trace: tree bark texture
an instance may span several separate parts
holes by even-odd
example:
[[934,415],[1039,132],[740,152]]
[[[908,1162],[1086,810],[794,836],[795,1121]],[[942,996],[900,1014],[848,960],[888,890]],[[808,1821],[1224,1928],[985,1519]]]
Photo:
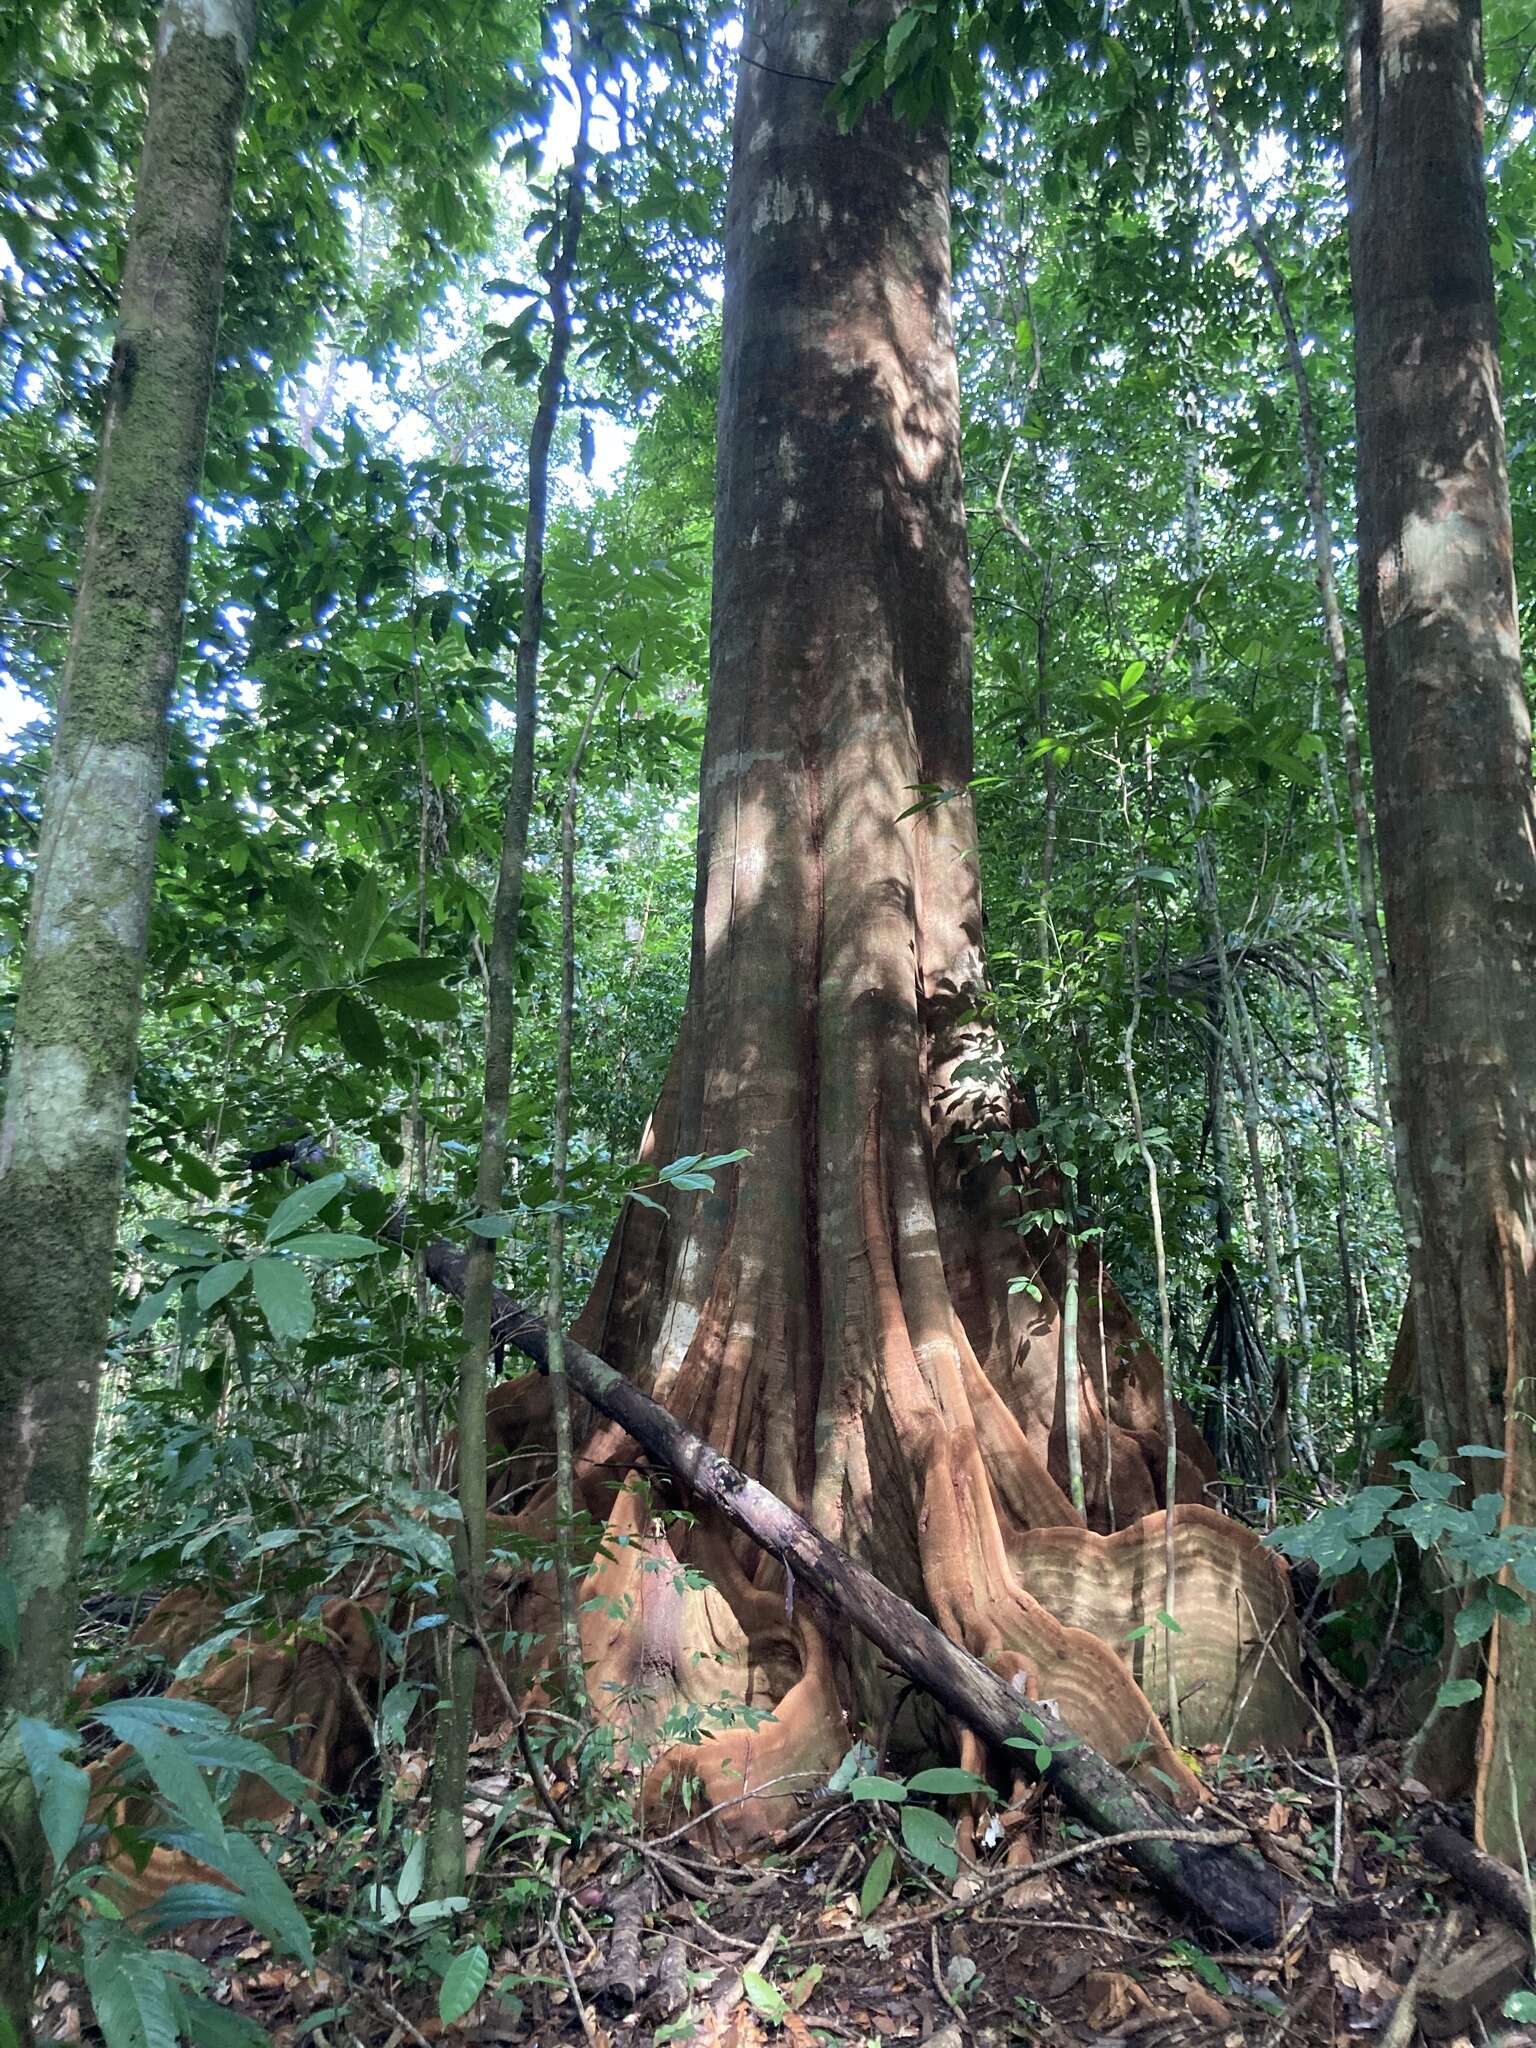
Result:
[[[970,615],[951,310],[946,143],[874,109],[846,136],[825,117],[826,85],[899,10],[892,0],[758,0],[745,27],[727,241],[711,695],[702,776],[691,988],[679,1044],[645,1144],[651,1162],[746,1151],[705,1189],[666,1189],[666,1207],[627,1206],[568,1355],[606,1359],[607,1416],[577,1403],[577,1503],[607,1531],[581,1591],[582,1648],[592,1703],[656,1756],[646,1786],[653,1810],[697,1776],[722,1828],[746,1842],[789,1818],[795,1790],[826,1781],[860,1725],[885,1726],[896,1757],[950,1746],[954,1727],[888,1670],[893,1641],[848,1605],[795,1599],[807,1558],[827,1550],[944,1662],[1013,1704],[1023,1695],[1156,1795],[1193,1806],[1201,1787],[1148,1703],[1167,1694],[1169,1631],[1157,1622],[1170,1558],[1178,1591],[1178,1676],[1188,1737],[1282,1744],[1302,1733],[1285,1568],[1255,1536],[1202,1503],[1213,1464],[1182,1415],[1167,1443],[1160,1366],[1094,1255],[1095,1330],[1079,1329],[1076,1368],[1086,1515],[1069,1499],[1059,1304],[1068,1276],[1065,1240],[1029,1227],[1025,1176],[983,1146],[1022,1118],[987,1011],[970,778]],[[493,1387],[487,1409],[491,1504],[521,1540],[552,1534],[554,1510],[549,1383],[534,1376]],[[661,1409],[690,1454],[732,1469],[794,1539],[760,1548],[685,1464],[686,1517],[637,1420]],[[548,1571],[491,1574],[508,1625],[553,1664],[561,1631]],[[440,1242],[422,1254],[433,1283],[468,1297],[474,1253]],[[457,1457],[445,1477],[478,1493],[474,1458]],[[974,1719],[959,1734],[962,1760],[981,1759]]]
[[[1138,1631],[1160,1604],[1164,1446],[1161,1372],[1118,1296],[1107,1290],[1109,1412],[1097,1342],[1083,1332],[1077,1390],[1090,1529],[1069,1498],[1059,1360],[1065,1244],[1025,1230],[1023,1180],[975,1141],[1004,1133],[1020,1115],[986,1008],[971,776],[970,606],[950,285],[946,139],[873,108],[845,135],[826,116],[826,86],[900,10],[891,0],[758,0],[745,25],[728,211],[710,706],[702,772],[691,988],[680,1043],[647,1143],[655,1160],[749,1150],[707,1193],[669,1192],[666,1215],[630,1204],[578,1329],[583,1340],[1001,1675],[1023,1677],[1112,1758],[1132,1754],[1192,1790],[1141,1689],[1162,1686],[1166,1630]],[[691,1533],[659,1537],[637,1488],[614,1488],[626,1454],[621,1431],[597,1427],[578,1469],[585,1503],[619,1537],[595,1572],[584,1623],[593,1697],[646,1693],[656,1727],[679,1695],[708,1714],[771,1706],[776,1721],[709,1745],[722,1770],[766,1778],[835,1763],[848,1739],[845,1712],[879,1718],[888,1686],[878,1656],[858,1638],[833,1644],[787,1602],[782,1573],[705,1516]],[[1176,1456],[1181,1683],[1191,1688],[1190,1727],[1222,1734],[1254,1670],[1247,1725],[1284,1739],[1296,1718],[1290,1690],[1258,1649],[1285,1599],[1284,1575],[1254,1539],[1199,1502],[1214,1467],[1186,1420]],[[519,1455],[539,1393],[493,1392],[493,1458]],[[661,1594],[655,1547],[702,1570],[716,1590]],[[1038,1299],[1009,1285],[1037,1267]],[[1113,1464],[1117,1534],[1101,1482]],[[1284,1627],[1271,1634],[1273,1656],[1292,1655]]]
[[15,1717],[56,1717],[67,1687],[98,1378],[108,1319],[164,761],[166,713],[182,647],[189,558],[190,501],[200,482],[213,377],[238,133],[255,23],[255,0],[168,0],[159,17],[144,141],[126,255],[99,460],[47,784],[0,1150],[0,1556],[18,1601],[19,1649],[0,1659],[0,1894],[29,1908],[0,1927],[0,2010],[27,2039],[35,1921],[46,1861]]
[[[1201,1847],[1197,1835],[1181,1841],[1177,1818],[1084,1742],[1051,1703],[1027,1698],[948,1637],[759,1483],[748,1477],[605,1362],[567,1337],[563,1360],[572,1385],[664,1470],[684,1482],[692,1505],[710,1507],[781,1565],[787,1585],[802,1583],[838,1617],[849,1621],[908,1678],[941,1701],[959,1723],[977,1734],[1010,1776],[1019,1773],[1018,1746],[1046,1759],[1038,1772],[1076,1816],[1104,1834],[1137,1830],[1170,1831],[1167,1837],[1128,1844],[1127,1855],[1155,1885],[1187,1911],[1243,1945],[1272,1947],[1284,1931],[1288,1903],[1284,1882],[1247,1846]],[[498,1334],[548,1371],[553,1331],[513,1303],[498,1304]]]
[[[1480,8],[1476,0],[1364,0],[1348,44],[1350,241],[1355,314],[1360,590],[1384,900],[1400,1034],[1410,1162],[1424,1242],[1419,1388],[1425,1432],[1451,1453],[1466,1442],[1503,1448],[1504,1465],[1471,1459],[1461,1468],[1471,1489],[1502,1488],[1509,1519],[1536,1523],[1536,1276],[1532,1276],[1536,1191],[1536,823],[1516,609],[1493,285],[1484,194]],[[1491,1647],[1479,1742],[1478,1825],[1484,1845],[1511,1859],[1536,1822],[1536,1633],[1499,1621]]]
[[[1165,1897],[1243,1946],[1274,1946],[1299,1902],[1246,1844],[1197,1831],[1163,1800],[1186,1789],[1172,1784],[1144,1790],[1078,1735],[1049,1701],[1001,1678],[686,1427],[621,1374],[570,1337],[561,1337],[564,1369],[584,1406],[618,1426],[631,1463],[643,1460],[657,1489],[679,1488],[686,1504],[743,1533],[782,1568],[791,1612],[795,1597],[815,1602],[824,1619],[856,1628],[906,1678],[942,1704],[962,1729],[962,1750],[973,1769],[984,1766],[986,1751],[1004,1780],[1043,1777],[1072,1813],[1101,1835],[1122,1838],[1124,1851]],[[373,1748],[373,1713],[387,1675],[379,1669],[377,1620],[391,1605],[365,1569],[355,1590],[338,1587],[296,1639],[260,1629],[192,1678],[172,1684],[170,1694],[204,1699],[227,1713],[259,1709],[282,1749],[317,1789],[348,1791]],[[173,1664],[223,1619],[224,1598],[187,1587],[165,1596],[131,1639]],[[181,1852],[159,1849],[142,1870],[119,1857],[114,1871],[124,1907],[152,1902],[173,1882],[216,1882],[216,1876]],[[543,1319],[497,1289],[493,1325],[497,1346],[515,1348],[549,1374],[555,1336]],[[491,1636],[500,1634],[529,1575],[526,1563],[507,1556],[488,1574],[498,1612],[485,1618]],[[465,1252],[441,1239],[424,1246],[425,1267],[435,1284],[462,1301],[467,1281]],[[262,1780],[245,1775],[230,1801],[231,1819],[276,1819],[287,1803]],[[320,1156],[307,1146],[285,1146],[267,1157],[306,1178]],[[104,1799],[114,1798],[125,1753],[120,1747],[94,1766]],[[505,1691],[487,1685],[487,1720],[505,1715]],[[820,1772],[800,1773],[796,1790],[818,1789]],[[381,1225],[381,1235],[399,1238],[399,1212]],[[676,1767],[665,1757],[650,1772],[653,1784]],[[513,1521],[491,1517],[496,1534],[514,1532]],[[748,1800],[766,1819],[774,1802]],[[295,1729],[304,1733],[302,1749],[288,1750]]]

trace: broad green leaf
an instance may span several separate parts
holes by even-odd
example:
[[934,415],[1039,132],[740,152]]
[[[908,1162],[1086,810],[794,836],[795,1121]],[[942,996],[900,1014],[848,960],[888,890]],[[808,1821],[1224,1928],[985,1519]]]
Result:
[[223,1193],[223,1182],[217,1171],[195,1154],[183,1149],[175,1154],[176,1169],[181,1178],[195,1191],[211,1201],[218,1201]]
[[[266,2030],[248,2017],[208,1998],[185,1990],[180,1985],[173,1987],[173,1996],[178,2007],[184,2038],[194,2048],[261,2048],[270,2038]],[[316,2016],[311,2015],[311,2027]]]
[[389,1048],[377,1018],[368,1004],[355,994],[345,993],[338,1001],[336,1016],[338,1033],[344,1053],[354,1065],[369,1072],[387,1065],[389,1058]]
[[1523,1594],[1508,1586],[1493,1582],[1488,1589],[1489,1601],[1498,1615],[1521,1626],[1529,1625],[1531,1620],[1531,1608]]
[[407,1916],[411,1925],[416,1927],[432,1925],[440,1921],[456,1917],[469,1910],[470,1902],[466,1896],[453,1895],[445,1898],[423,1901],[410,1908]]
[[412,1845],[404,1861],[395,1887],[396,1897],[402,1906],[409,1907],[419,1898],[424,1876],[426,1849],[426,1836],[421,1834]]
[[913,1858],[947,1877],[955,1875],[958,1868],[954,1827],[944,1816],[930,1808],[906,1805],[901,1810],[901,1830],[904,1843]]
[[[218,1844],[224,1839],[223,1823],[206,1781],[178,1733],[153,1724],[144,1713],[130,1710],[139,1703],[114,1703],[99,1707],[98,1717],[120,1741],[131,1744],[169,1810],[185,1825]],[[126,1715],[120,1709],[126,1704],[131,1708]]]
[[424,981],[416,984],[383,985],[368,984],[369,992],[382,1007],[416,1020],[428,1022],[452,1022],[459,1014],[459,999],[456,992],[434,981]]
[[328,1036],[335,1024],[335,1013],[341,991],[335,988],[325,988],[310,995],[298,1006],[285,1031],[285,1047],[290,1051],[303,1042]]
[[313,1947],[304,1919],[278,1871],[251,1838],[230,1828],[217,1843],[193,1834],[169,1834],[166,1841],[227,1877],[242,1896],[239,1911],[278,1948],[295,1956],[306,1967],[313,1967]]
[[349,966],[356,968],[364,963],[389,915],[387,905],[381,906],[380,890],[375,876],[369,871],[363,877],[354,893],[343,920],[340,935],[342,953]]
[[888,85],[894,82],[902,67],[900,59],[904,45],[920,27],[932,28],[931,16],[924,22],[925,10],[920,6],[908,6],[897,18],[887,33],[885,40],[885,78]]
[[892,1844],[886,1843],[873,1858],[865,1875],[859,1894],[859,1904],[861,1915],[866,1918],[871,1916],[886,1896],[895,1866],[895,1851]]
[[859,1739],[847,1750],[827,1782],[827,1791],[836,1793],[845,1792],[856,1777],[865,1773],[876,1760],[875,1751],[866,1743]]
[[386,1000],[386,991],[440,984],[451,968],[447,960],[413,956],[384,963],[370,970],[361,985],[380,1000]]
[[789,2010],[786,1999],[771,1983],[758,1972],[747,1970],[742,1974],[742,1989],[753,2009],[770,2025],[781,2026]]
[[184,1738],[188,1752],[200,1768],[236,1772],[260,1778],[288,1802],[311,1816],[315,1814],[312,1786],[302,1773],[273,1754],[263,1743],[233,1732],[205,1734],[193,1731]]
[[179,1733],[207,1736],[228,1733],[229,1721],[221,1711],[207,1702],[165,1694],[151,1697],[128,1697],[112,1702],[115,1730],[122,1741],[136,1742],[139,1729],[145,1726],[152,1731],[170,1729]]
[[136,1916],[135,1923],[148,1935],[167,1933],[197,1922],[239,1916],[242,1911],[242,1896],[225,1886],[206,1882],[188,1882],[172,1885]]
[[276,1244],[303,1227],[319,1214],[345,1187],[347,1177],[344,1172],[333,1171],[292,1191],[278,1206],[266,1225],[265,1238],[268,1243]]
[[787,2000],[792,2009],[800,2011],[825,1974],[825,1966],[819,1963],[812,1963],[796,1978],[786,1994]]
[[1470,1602],[1458,1611],[1454,1618],[1453,1629],[1456,1643],[1466,1645],[1479,1640],[1488,1633],[1496,1617],[1496,1611],[1492,1602],[1485,1597]]
[[1434,1704],[1436,1710],[1451,1708],[1470,1703],[1480,1697],[1482,1690],[1481,1682],[1471,1679],[1457,1679],[1443,1682],[1437,1692]]
[[382,1742],[398,1744],[403,1742],[407,1726],[421,1691],[419,1686],[401,1681],[391,1686],[379,1707],[379,1734]]
[[972,1772],[956,1767],[933,1767],[922,1771],[907,1781],[907,1790],[912,1793],[953,1796],[979,1793],[991,1797],[991,1788],[984,1779]]
[[908,1788],[904,1782],[879,1775],[866,1775],[855,1779],[848,1787],[850,1799],[861,1802],[881,1800],[898,1804],[906,1800]]
[[246,1634],[246,1628],[242,1625],[227,1627],[189,1649],[178,1662],[173,1677],[178,1681],[197,1676],[222,1650]]
[[95,2017],[108,2048],[176,2048],[178,2029],[172,1998],[174,1965],[190,1963],[190,1958],[152,1949],[120,1925],[98,1929],[87,1922],[88,1935],[84,1945],[84,1973]]
[[19,1716],[17,1724],[21,1747],[37,1796],[40,1821],[56,1871],[62,1868],[77,1840],[85,1818],[90,1792],[89,1773],[68,1760],[66,1753],[78,1747],[78,1736],[37,1719]]
[[250,1262],[243,1259],[227,1259],[207,1270],[198,1281],[196,1289],[197,1307],[205,1314],[216,1304],[230,1295],[241,1285],[250,1270]]
[[275,1337],[281,1342],[302,1340],[314,1327],[314,1304],[310,1280],[297,1262],[286,1258],[258,1258],[252,1264],[252,1279],[256,1299]]
[[142,1334],[170,1309],[178,1298],[184,1283],[179,1275],[161,1288],[140,1298],[124,1332],[124,1341],[130,1341]]
[[171,1250],[188,1254],[194,1257],[215,1255],[221,1248],[218,1238],[206,1230],[179,1222],[153,1218],[143,1228],[144,1238]]
[[318,1231],[292,1237],[285,1241],[284,1252],[287,1257],[330,1263],[358,1260],[381,1255],[384,1247],[376,1240],[351,1233]]
[[466,1226],[471,1233],[484,1239],[499,1240],[509,1237],[516,1229],[516,1218],[506,1214],[492,1214],[471,1218]]
[[456,1955],[443,1976],[438,1999],[439,2017],[445,2025],[452,2025],[470,2011],[480,1997],[489,1976],[489,1957],[484,1947],[477,1943]]

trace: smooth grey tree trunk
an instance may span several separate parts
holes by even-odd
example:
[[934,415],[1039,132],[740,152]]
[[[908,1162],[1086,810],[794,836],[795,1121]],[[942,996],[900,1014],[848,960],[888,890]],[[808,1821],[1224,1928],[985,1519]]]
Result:
[[48,1872],[30,1781],[20,1753],[17,1717],[57,1718],[67,1687],[98,1383],[108,1323],[165,753],[167,708],[182,646],[190,548],[190,501],[201,478],[222,295],[238,134],[255,26],[255,0],[167,0],[159,19],[98,466],[45,796],[0,1153],[0,1562],[18,1611],[15,1650],[0,1653],[0,1896],[24,1909],[0,1920],[0,2021],[28,2040],[36,1916]]

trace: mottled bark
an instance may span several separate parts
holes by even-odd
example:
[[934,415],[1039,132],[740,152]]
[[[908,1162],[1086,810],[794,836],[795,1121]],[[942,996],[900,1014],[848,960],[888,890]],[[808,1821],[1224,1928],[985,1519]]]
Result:
[[747,1476],[596,1355],[509,1302],[497,1319],[506,1339],[548,1371],[552,1352],[561,1345],[572,1384],[665,1470],[682,1481],[693,1506],[710,1507],[782,1566],[788,1584],[801,1583],[835,1615],[850,1622],[908,1678],[940,1700],[958,1721],[981,1737],[1008,1775],[1042,1776],[1073,1814],[1104,1835],[1146,1830],[1147,1838],[1126,1843],[1127,1856],[1173,1902],[1236,1941],[1269,1947],[1278,1940],[1296,1903],[1281,1878],[1246,1844],[1228,1840],[1209,1847],[1166,1806],[1135,1785],[1060,1718],[1053,1703],[1026,1705],[1019,1691],[949,1639],[867,1570],[808,1525],[791,1507]]
[[[703,764],[691,988],[679,1049],[648,1141],[654,1158],[750,1151],[708,1194],[670,1193],[666,1215],[630,1206],[579,1331],[680,1419],[929,1615],[957,1643],[1061,1703],[1113,1757],[1149,1741],[1159,1768],[1184,1781],[1125,1655],[1057,1619],[1030,1589],[1036,1571],[1058,1572],[1063,1537],[1091,1577],[1143,1552],[1138,1534],[1107,1559],[1068,1496],[1059,1345],[1067,1253],[1059,1237],[1020,1242],[1023,1178],[973,1141],[1005,1133],[1021,1114],[987,1023],[971,777],[970,608],[950,299],[947,142],[874,108],[845,136],[825,115],[826,86],[900,9],[892,0],[759,0],[746,21],[728,213],[710,708]],[[614,1490],[632,1450],[610,1427],[590,1438],[579,1471],[586,1505],[622,1537],[595,1576],[585,1625],[596,1699],[615,1684],[704,1706],[773,1705],[775,1723],[710,1745],[720,1768],[765,1777],[834,1762],[847,1740],[846,1712],[879,1717],[887,1694],[879,1659],[857,1637],[831,1644],[787,1601],[777,1570],[708,1522],[671,1540],[719,1589],[660,1597],[655,1554],[673,1555],[634,1489]],[[1120,1520],[1156,1512],[1173,1469],[1178,1499],[1198,1501],[1212,1465],[1186,1419],[1167,1460],[1159,1363],[1109,1288],[1106,1362],[1091,1330],[1079,1330],[1077,1388],[1089,1522],[1109,1526],[1101,1476],[1112,1462]],[[1225,1558],[1225,1525],[1206,1515],[1192,1540]],[[504,1450],[519,1443],[518,1394],[497,1419]],[[1135,1650],[1149,1684],[1162,1643]],[[1122,1638],[1147,1616],[1136,1610],[1105,1632]],[[1009,1287],[1037,1267],[1038,1296]],[[598,1603],[631,1604],[617,1624]]]
[[[1451,1450],[1467,1442],[1504,1447],[1504,1467],[1473,1460],[1463,1468],[1470,1487],[1503,1487],[1509,1517],[1536,1522],[1536,1274],[1536,822],[1516,611],[1494,301],[1483,182],[1481,16],[1477,0],[1364,0],[1348,49],[1350,229],[1355,321],[1361,603],[1386,920],[1398,1010],[1409,1157],[1423,1236],[1419,1390],[1426,1433]],[[1480,1735],[1479,1824],[1485,1844],[1509,1858],[1536,1820],[1536,1632],[1500,1622],[1492,1645]]]
[[78,1554],[86,1522],[89,1461],[102,1351],[106,1338],[165,750],[166,713],[183,640],[191,498],[200,480],[212,383],[238,131],[255,18],[254,0],[168,0],[160,16],[99,460],[45,797],[0,1154],[0,1542],[19,1608],[20,1642],[0,1681],[0,1930],[0,2014],[26,2039],[37,1906],[46,1860],[15,1725],[17,1715],[56,1717],[67,1688]]

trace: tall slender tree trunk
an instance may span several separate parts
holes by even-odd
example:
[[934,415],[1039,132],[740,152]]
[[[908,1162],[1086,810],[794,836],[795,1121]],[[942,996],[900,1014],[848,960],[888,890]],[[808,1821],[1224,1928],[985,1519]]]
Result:
[[[1134,1751],[1186,1793],[1194,1789],[1147,1702],[1165,1689],[1164,1629],[1125,1639],[1159,1606],[1167,1454],[1159,1361],[1105,1280],[1106,1362],[1092,1328],[1077,1332],[1086,1521],[1069,1498],[1059,1350],[1067,1252],[1059,1233],[1021,1235],[1028,1195],[1022,1168],[989,1154],[1021,1114],[988,1024],[971,797],[970,608],[951,307],[947,139],[872,107],[846,135],[826,115],[827,86],[901,10],[892,0],[755,0],[744,28],[727,230],[710,707],[702,770],[691,988],[678,1050],[647,1141],[652,1158],[749,1152],[705,1190],[668,1192],[666,1211],[628,1206],[577,1334],[995,1667],[1053,1699],[1115,1757]],[[666,1761],[657,1782],[695,1768],[720,1787],[826,1769],[848,1744],[848,1713],[880,1720],[891,1698],[877,1658],[818,1619],[774,1561],[739,1549],[711,1516],[666,1535],[621,1432],[599,1427],[577,1461],[583,1504],[610,1525],[582,1617],[594,1704],[621,1694],[656,1725],[681,1698],[710,1718],[771,1706],[776,1717]],[[1254,1536],[1195,1504],[1177,1508],[1181,1673],[1194,1725],[1219,1722],[1254,1627],[1237,1582],[1268,1629],[1284,1589]],[[1213,1465],[1184,1418],[1170,1459],[1179,1501],[1198,1504]],[[512,1457],[546,1394],[497,1390],[497,1450]],[[1288,1687],[1261,1670],[1262,1714],[1293,1718]],[[771,1816],[769,1800],[731,1809],[741,1832]],[[1118,1532],[1109,1536],[1101,1476],[1112,1462]],[[893,1739],[919,1742],[910,1712]]]
[[[551,339],[541,376],[528,453],[528,495],[521,582],[522,609],[515,667],[514,737],[487,964],[484,1079],[474,1202],[482,1216],[500,1213],[505,1202],[515,1023],[517,945],[534,789],[538,678],[544,631],[544,551],[548,518],[551,451],[562,408],[574,323],[571,295],[587,202],[590,89],[578,14],[572,14],[571,63],[579,110],[576,136],[548,278]],[[456,1632],[446,1660],[447,1698],[434,1751],[426,1889],[436,1899],[463,1892],[466,1856],[463,1811],[480,1658],[473,1627],[482,1603],[486,1568],[487,1439],[485,1425],[495,1267],[495,1240],[475,1234],[470,1237],[463,1304],[463,1344],[457,1388],[457,1466],[465,1513],[453,1532],[455,1579],[448,1592]]]
[[[1536,1520],[1536,884],[1536,819],[1516,609],[1493,288],[1483,183],[1481,13],[1477,0],[1363,0],[1348,45],[1350,233],[1355,319],[1361,605],[1386,918],[1398,1006],[1410,1164],[1422,1222],[1424,1307],[1419,1390],[1426,1433],[1451,1451],[1468,1442],[1503,1448],[1504,1466],[1471,1459],[1462,1468],[1470,1488],[1502,1488],[1509,1519]],[[1479,1740],[1478,1820],[1486,1842],[1511,1859],[1536,1820],[1536,1632],[1500,1621],[1491,1644]]]
[[166,743],[166,713],[183,642],[191,500],[201,478],[222,293],[238,132],[255,24],[255,0],[168,0],[160,16],[93,500],[63,681],[34,880],[0,1153],[0,1552],[18,1611],[18,1644],[0,1657],[0,2017],[27,2039],[37,1909],[46,1857],[17,1731],[17,1716],[55,1717],[66,1692],[98,1383],[108,1321]]

